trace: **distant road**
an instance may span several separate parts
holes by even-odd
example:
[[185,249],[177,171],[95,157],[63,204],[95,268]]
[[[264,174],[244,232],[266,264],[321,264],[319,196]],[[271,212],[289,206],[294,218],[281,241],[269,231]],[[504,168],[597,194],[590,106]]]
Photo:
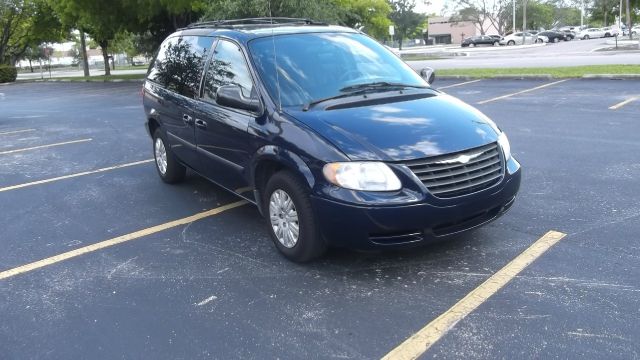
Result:
[[618,51],[594,52],[595,49],[611,46],[606,44],[604,39],[594,39],[592,40],[577,40],[537,47],[530,47],[521,49],[507,48],[497,49],[493,47],[468,49],[460,48],[459,52],[465,52],[469,56],[458,56],[444,59],[421,61],[407,61],[413,68],[421,68],[427,66],[437,69],[468,68],[544,67],[557,66],[602,65],[635,64],[640,64],[640,51]]

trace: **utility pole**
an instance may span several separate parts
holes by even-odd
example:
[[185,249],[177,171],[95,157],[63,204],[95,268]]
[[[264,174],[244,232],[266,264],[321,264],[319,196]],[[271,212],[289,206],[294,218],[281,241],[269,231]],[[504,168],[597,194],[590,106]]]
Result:
[[581,22],[580,29],[581,31],[584,25],[584,0],[581,0]]
[[515,33],[516,29],[516,4],[515,0],[513,0],[512,3],[513,7],[512,20],[512,33]]
[[527,4],[527,0],[523,0],[523,14],[522,33],[523,34],[522,36],[523,42],[522,40],[522,45],[525,45],[526,33],[526,16]]
[[626,13],[627,23],[627,27],[629,34],[629,39],[632,40],[631,24],[630,9],[630,0],[626,0]]

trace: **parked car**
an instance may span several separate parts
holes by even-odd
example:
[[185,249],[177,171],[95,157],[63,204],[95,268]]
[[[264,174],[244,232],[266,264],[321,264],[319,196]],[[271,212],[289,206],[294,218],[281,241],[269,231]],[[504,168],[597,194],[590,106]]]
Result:
[[328,246],[363,248],[413,247],[478,227],[498,218],[512,206],[520,185],[521,167],[512,155],[506,135],[493,121],[471,106],[431,87],[433,71],[425,68],[419,74],[375,40],[353,29],[298,19],[269,18],[198,23],[172,34],[164,41],[150,67],[142,90],[147,130],[151,137],[157,173],[166,184],[183,180],[187,168],[256,205],[266,219],[268,231],[277,249],[291,261],[307,261],[321,255]]
[[499,45],[499,41],[494,38],[490,36],[484,35],[480,35],[482,36],[477,36],[469,37],[463,40],[461,44],[462,47],[473,47],[483,45]]
[[503,37],[499,35],[488,35],[499,42],[501,40],[502,40]]
[[572,31],[573,30],[565,29],[567,30],[562,30],[565,36],[565,41],[569,41],[575,39],[577,35],[576,32]]
[[605,32],[602,29],[598,28],[590,28],[582,30],[577,37],[583,40],[586,40],[594,38],[602,38],[605,36]]
[[565,41],[566,41],[566,36],[563,32],[559,32],[553,31],[547,30],[549,31],[543,31],[538,33],[537,36],[544,36],[548,38],[548,42],[558,43],[560,40]]
[[[540,38],[527,32],[524,33],[524,42],[523,39],[523,32],[517,32],[504,37],[499,43],[502,45],[517,45],[539,43],[544,42],[546,38],[542,37]],[[548,42],[548,37],[547,40]]]
[[620,30],[616,27],[605,27],[601,29],[604,33],[604,37],[614,37],[620,35]]

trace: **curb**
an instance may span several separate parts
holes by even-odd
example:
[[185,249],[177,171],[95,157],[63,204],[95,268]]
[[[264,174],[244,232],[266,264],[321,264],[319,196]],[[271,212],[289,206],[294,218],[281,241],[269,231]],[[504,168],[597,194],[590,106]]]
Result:
[[[455,75],[437,75],[437,69],[436,72],[436,79],[451,80],[465,80],[463,81],[478,79],[510,80],[546,80],[559,79],[549,74],[531,75],[524,74],[518,75],[499,75],[487,77],[477,76]],[[640,74],[587,74],[577,77],[568,77],[565,79],[594,79],[609,80],[640,79]]]
[[53,82],[62,82],[69,83],[73,82],[78,83],[100,83],[121,82],[125,82],[140,83],[144,81],[144,78],[138,79],[114,79],[94,80],[86,79],[78,80],[62,79],[58,79],[52,78],[54,79],[28,79],[20,80],[16,83]]

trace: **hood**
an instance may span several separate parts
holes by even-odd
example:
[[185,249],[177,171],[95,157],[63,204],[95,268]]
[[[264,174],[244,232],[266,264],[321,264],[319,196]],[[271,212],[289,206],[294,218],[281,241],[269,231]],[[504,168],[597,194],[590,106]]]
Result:
[[499,131],[491,120],[474,108],[451,96],[436,92],[434,96],[405,101],[400,98],[373,105],[363,106],[356,104],[348,107],[342,106],[336,109],[325,109],[318,107],[306,112],[299,110],[288,109],[287,113],[305,124],[334,144],[352,160],[371,160],[396,161],[420,158],[454,152],[484,145],[497,140]]

